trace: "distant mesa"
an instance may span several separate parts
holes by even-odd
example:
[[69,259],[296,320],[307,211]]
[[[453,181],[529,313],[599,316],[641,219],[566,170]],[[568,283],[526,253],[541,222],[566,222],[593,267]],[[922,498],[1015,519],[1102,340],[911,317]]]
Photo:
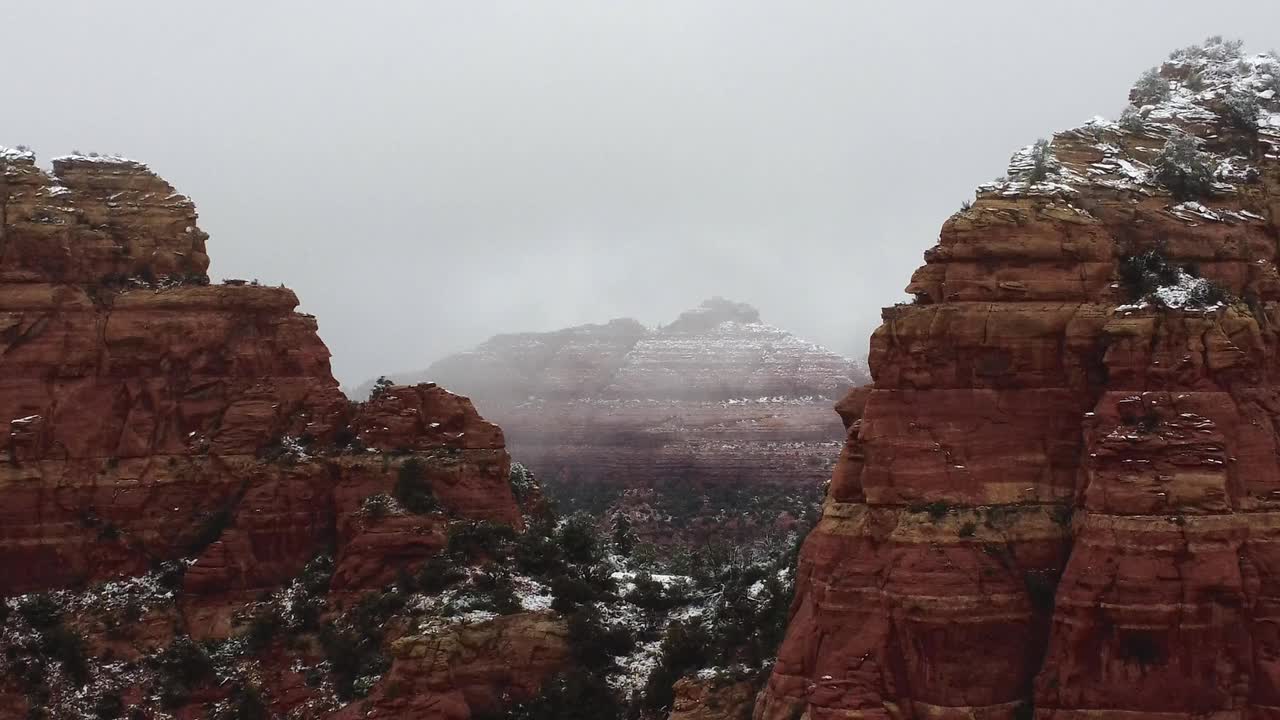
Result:
[[[441,359],[427,369],[389,375],[396,382],[436,382],[470,396],[481,408],[546,400],[639,399],[722,400],[767,396],[792,398],[809,397],[836,400],[845,389],[870,382],[865,363],[841,356],[761,321],[759,311],[751,305],[716,297],[680,314],[674,322],[651,330],[631,317],[551,331],[497,335],[473,349]],[[373,388],[373,379],[357,387],[352,396],[365,398]]]
[[[401,382],[434,381],[472,398],[483,413],[503,426],[513,458],[533,470],[550,494],[592,510],[629,513],[642,537],[662,541],[714,532],[748,535],[765,531],[781,518],[801,515],[816,506],[818,489],[829,474],[845,432],[831,405],[849,389],[869,381],[864,366],[764,322],[753,306],[716,297],[680,315],[673,323],[652,330],[629,318],[547,332],[498,335],[467,352],[444,358],[425,371],[394,376]],[[756,509],[738,513],[738,505],[748,503]]]

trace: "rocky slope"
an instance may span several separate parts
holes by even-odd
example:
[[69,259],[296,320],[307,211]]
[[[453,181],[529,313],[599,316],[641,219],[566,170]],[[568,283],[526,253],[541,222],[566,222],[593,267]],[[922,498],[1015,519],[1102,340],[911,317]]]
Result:
[[441,360],[423,373],[400,376],[396,379],[431,379],[471,395],[484,413],[504,426],[513,456],[534,471],[546,487],[574,500],[607,505],[629,490],[613,509],[630,513],[645,539],[669,538],[672,524],[700,535],[750,529],[740,516],[740,504],[763,497],[771,520],[794,499],[812,495],[830,473],[830,463],[843,432],[830,410],[831,402],[866,378],[857,364],[763,322],[753,307],[716,298],[654,331],[629,318],[546,333],[499,335],[471,351]]
[[[338,711],[363,716],[366,703],[383,703],[382,717],[467,717],[470,709],[493,709],[500,697],[530,695],[565,655],[563,619],[519,613],[468,629],[459,639],[375,611],[385,585],[442,550],[456,524],[479,521],[520,528],[523,516],[509,481],[510,462],[501,430],[478,415],[469,401],[431,385],[391,388],[369,403],[351,404],[339,391],[313,317],[296,313],[297,298],[288,289],[208,282],[205,243],[192,203],[140,163],[113,157],[57,157],[47,173],[28,151],[0,149],[0,491],[0,638],[0,717],[86,716],[102,703],[138,708],[131,717],[193,717],[223,714],[250,695],[274,713],[315,717]],[[378,637],[398,642],[388,671],[382,645],[344,653],[340,641],[359,618],[370,619]],[[246,652],[264,607],[272,612],[268,630],[282,624],[298,630],[286,648],[277,635]],[[393,702],[383,680],[412,673],[415,692]],[[476,666],[525,655],[539,659],[497,672]],[[378,662],[343,670],[342,660],[367,656]]]
[[1242,55],[1238,44],[1216,40],[1181,51],[1140,81],[1120,122],[1096,120],[1015,154],[1007,177],[978,189],[977,201],[949,219],[908,288],[918,302],[886,309],[871,345],[872,388],[851,394],[838,407],[849,433],[818,525],[803,548],[789,630],[754,716],[759,720],[786,718],[1264,718],[1280,713],[1279,577],[1280,467],[1280,58]]

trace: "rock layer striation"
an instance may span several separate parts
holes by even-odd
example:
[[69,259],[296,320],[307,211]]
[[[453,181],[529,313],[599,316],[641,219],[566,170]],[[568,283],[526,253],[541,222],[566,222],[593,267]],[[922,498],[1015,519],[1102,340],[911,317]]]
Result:
[[1179,53],[1140,81],[1120,123],[1098,119],[1015,154],[1007,177],[979,188],[976,202],[950,218],[908,287],[917,302],[886,309],[871,344],[872,387],[850,394],[838,407],[848,433],[818,525],[804,544],[789,629],[769,684],[756,705],[755,718],[1093,719],[1262,718],[1280,714],[1280,574],[1280,330],[1280,58],[1243,55],[1236,44],[1214,41]]
[[[207,277],[206,235],[197,227],[194,205],[141,163],[113,157],[73,156],[55,159],[48,173],[25,151],[0,149],[0,493],[0,598],[24,595],[3,608],[25,607],[45,598],[34,594],[91,586],[128,589],[159,568],[176,584],[163,614],[138,609],[142,641],[117,627],[88,651],[135,653],[162,648],[178,635],[217,641],[243,631],[242,607],[289,584],[317,556],[333,557],[326,612],[336,613],[445,546],[450,521],[485,521],[521,527],[523,520],[509,480],[510,461],[501,429],[479,417],[470,401],[430,384],[388,388],[367,403],[349,403],[337,387],[314,317],[294,312],[299,301],[290,290],[234,281],[212,286]],[[465,694],[486,697],[529,694],[563,654],[561,638],[547,644],[546,621],[474,627],[468,636],[482,638],[489,626],[505,646],[552,653],[539,665],[469,678]],[[397,510],[375,522],[365,505],[371,496],[395,493],[406,476],[431,492],[433,507],[418,514]],[[283,669],[261,689],[282,713],[321,692]],[[468,704],[435,659],[444,674],[416,698],[418,710],[438,695],[465,718]],[[88,615],[76,614],[74,600],[63,621],[95,637]],[[20,666],[4,660],[0,697]],[[74,701],[43,693],[33,704]],[[10,662],[23,644],[6,636]],[[22,705],[4,702],[6,708],[22,716]],[[536,628],[535,636],[521,638],[521,628]],[[132,698],[144,707],[155,698]]]

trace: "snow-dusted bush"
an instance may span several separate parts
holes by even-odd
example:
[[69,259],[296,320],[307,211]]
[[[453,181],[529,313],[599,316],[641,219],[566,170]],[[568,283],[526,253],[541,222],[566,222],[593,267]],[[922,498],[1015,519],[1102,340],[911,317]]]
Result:
[[379,520],[393,513],[398,509],[394,499],[390,496],[384,493],[379,493],[365,498],[362,503],[360,512],[366,518],[372,520]]
[[336,694],[342,701],[364,696],[391,663],[383,651],[386,622],[404,607],[408,597],[400,591],[379,592],[366,594],[355,607],[342,618],[323,627],[320,636],[321,645],[329,663]]
[[513,493],[518,501],[522,502],[529,496],[536,486],[536,482],[532,473],[524,466],[518,462],[513,462],[511,468],[509,479]]
[[1144,119],[1138,109],[1131,105],[1122,112],[1118,121],[1121,127],[1127,131],[1136,133],[1144,130]]
[[1123,258],[1120,267],[1120,279],[1132,302],[1149,302],[1157,306],[1179,309],[1203,309],[1213,307],[1231,300],[1228,293],[1222,288],[1211,281],[1197,276],[1194,270],[1173,264],[1158,250],[1150,250],[1139,255]]
[[584,513],[577,513],[562,522],[556,533],[556,539],[566,560],[570,562],[584,565],[596,562],[601,557],[601,544],[595,530],[595,521],[591,516]]
[[1177,280],[1178,268],[1169,263],[1163,253],[1158,250],[1150,250],[1141,254],[1124,258],[1120,265],[1120,277],[1122,285],[1129,295],[1129,300],[1135,302],[1140,301],[1161,286],[1173,284]]
[[709,652],[712,645],[712,639],[700,623],[687,623],[676,621],[669,626],[662,640],[659,663],[648,679],[643,692],[642,703],[645,709],[652,711],[669,710],[674,699],[673,684],[690,670],[705,666],[711,658]]
[[394,382],[385,376],[379,376],[370,392],[369,400],[375,400],[381,398],[394,386]]
[[1249,132],[1255,132],[1259,129],[1258,118],[1260,110],[1256,97],[1252,92],[1238,90],[1229,94],[1225,100],[1224,106],[1227,119],[1236,128]]
[[215,670],[213,660],[201,646],[186,636],[177,639],[162,652],[150,659],[156,668],[162,705],[169,708],[180,706],[194,689],[215,676]]
[[624,512],[615,514],[612,522],[611,543],[615,552],[624,557],[631,555],[638,540],[630,520]]
[[1140,76],[1131,92],[1131,98],[1135,105],[1139,106],[1158,103],[1168,98],[1170,94],[1170,82],[1162,76],[1157,68],[1151,68]]
[[1155,179],[1170,190],[1178,200],[1188,200],[1211,195],[1213,182],[1213,173],[1210,156],[1200,151],[1196,139],[1184,133],[1176,132],[1168,140],[1154,164],[1156,172]]
[[1226,40],[1220,35],[1215,35],[1206,39],[1203,48],[1203,54],[1210,59],[1216,61],[1224,61],[1238,58],[1242,55],[1243,41],[1239,39]]
[[1057,164],[1052,154],[1050,142],[1046,139],[1039,139],[1032,147],[1030,155],[1032,163],[1031,169],[1027,177],[1029,183],[1035,183],[1040,182],[1047,178],[1050,173],[1056,169]]
[[472,600],[467,606],[467,610],[479,610],[492,612],[502,616],[519,612],[522,608],[522,604],[516,596],[515,589],[511,575],[496,564],[489,563],[479,572],[472,576],[469,590]]

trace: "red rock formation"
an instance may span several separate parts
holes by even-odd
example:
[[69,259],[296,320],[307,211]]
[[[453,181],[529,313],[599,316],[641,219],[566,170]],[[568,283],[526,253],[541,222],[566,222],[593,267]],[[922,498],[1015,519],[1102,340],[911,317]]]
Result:
[[849,430],[819,524],[803,547],[791,624],[755,718],[1053,718],[1263,718],[1276,714],[1280,645],[1276,632],[1275,527],[1280,498],[1278,367],[1280,181],[1280,60],[1244,57],[1233,46],[1213,43],[1180,54],[1135,89],[1133,107],[1119,124],[1098,120],[1015,155],[1009,178],[980,188],[976,202],[950,219],[909,286],[918,303],[887,309],[871,344],[872,389],[852,395],[838,407]]
[[[531,469],[548,488],[557,486],[574,495],[642,490],[650,500],[674,484],[683,495],[718,489],[766,487],[804,495],[815,492],[830,472],[830,459],[843,433],[830,411],[830,402],[864,378],[857,364],[761,322],[757,311],[749,306],[715,298],[655,332],[630,319],[551,332],[496,336],[472,351],[444,359],[416,377],[434,380],[466,392],[507,431],[513,456]],[[634,518],[638,530],[649,539],[671,539],[673,529],[654,514]],[[726,518],[706,516],[701,530],[681,522],[679,528],[700,535],[726,532]],[[629,513],[637,508],[630,499],[616,508]],[[746,523],[738,522],[735,529],[751,532]]]
[[[407,637],[393,644],[394,663],[388,676],[367,703],[379,717],[434,718],[445,720],[466,720],[476,713],[497,713],[510,701],[526,701],[537,695],[541,679],[561,669],[569,662],[568,630],[564,620],[554,611],[503,616],[485,623],[450,627],[436,634]],[[360,708],[352,706],[341,718],[366,717]]]
[[[140,163],[121,159],[78,156],[54,160],[52,174],[39,169],[28,152],[0,150],[0,482],[0,597],[83,586],[143,574],[165,561],[184,561],[181,588],[161,618],[124,640],[89,645],[91,653],[129,657],[167,643],[179,632],[201,639],[231,636],[243,606],[296,577],[310,559],[328,551],[336,554],[331,601],[334,612],[360,593],[392,581],[397,571],[436,553],[444,544],[450,519],[488,520],[521,527],[521,513],[509,483],[510,463],[501,429],[480,417],[469,401],[429,384],[387,388],[369,403],[350,404],[340,392],[313,317],[296,313],[297,299],[291,291],[236,282],[212,286],[205,275],[208,260],[193,204]],[[361,511],[367,497],[391,491],[407,472],[429,490],[439,510],[374,518]],[[522,687],[536,687],[557,656],[552,653],[542,666],[515,673]],[[275,703],[300,702],[314,690],[268,687]],[[71,612],[67,620],[93,639],[97,620]],[[279,668],[271,677],[297,687],[297,674]],[[10,691],[0,677],[0,697]],[[525,647],[542,647],[534,636]]]
[[684,678],[677,682],[674,688],[675,696],[674,704],[668,720],[750,720],[759,683],[753,680],[742,680],[735,682],[722,682],[692,678]]

